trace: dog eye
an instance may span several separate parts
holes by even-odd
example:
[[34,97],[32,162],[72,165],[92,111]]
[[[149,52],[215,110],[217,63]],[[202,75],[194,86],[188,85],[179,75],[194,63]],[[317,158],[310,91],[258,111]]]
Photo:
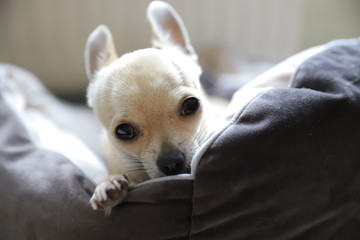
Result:
[[181,115],[184,116],[188,116],[193,114],[198,110],[199,106],[199,101],[198,99],[194,97],[190,97],[183,102],[182,106]]
[[116,137],[122,140],[129,140],[133,139],[137,136],[137,132],[132,125],[128,124],[121,124],[117,126],[115,130]]

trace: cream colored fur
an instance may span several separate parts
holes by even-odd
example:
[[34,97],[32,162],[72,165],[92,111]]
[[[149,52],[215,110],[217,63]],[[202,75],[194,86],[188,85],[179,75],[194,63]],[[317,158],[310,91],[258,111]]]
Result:
[[[166,176],[158,163],[168,156],[185,161],[181,173],[190,168],[192,158],[197,148],[211,131],[213,118],[210,114],[207,99],[200,85],[199,78],[201,70],[197,63],[197,57],[191,45],[185,28],[180,18],[171,6],[163,2],[155,1],[150,4],[148,10],[148,18],[153,30],[153,47],[139,50],[126,54],[118,58],[109,29],[101,24],[89,37],[85,51],[86,72],[90,80],[88,91],[88,103],[93,109],[104,128],[103,140],[109,163],[110,176],[98,184],[90,201],[93,208],[108,210],[122,201],[126,196],[128,186],[150,179]],[[116,130],[121,124],[128,124],[136,130],[136,138],[125,141],[117,135]],[[195,113],[184,117],[182,113],[185,101],[190,98],[197,98],[199,106]]]

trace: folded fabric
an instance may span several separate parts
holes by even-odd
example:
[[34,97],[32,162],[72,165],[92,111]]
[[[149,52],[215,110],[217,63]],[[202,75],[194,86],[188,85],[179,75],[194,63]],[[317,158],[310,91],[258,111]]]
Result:
[[[94,144],[82,133],[72,129],[79,126],[89,129],[100,129],[90,112],[83,109],[81,117],[77,107],[59,102],[42,87],[37,88],[39,101],[29,104],[33,96],[26,96],[23,91],[19,91],[20,97],[9,90],[18,88],[9,88],[9,80],[16,79],[26,82],[33,77],[16,68],[6,65],[0,67],[0,78],[2,97],[0,101],[0,239],[93,239],[247,239],[360,239],[360,126],[360,41],[356,39],[338,41],[306,51],[287,60],[247,85],[234,96],[229,112],[229,122],[205,143],[194,158],[191,174],[153,180],[139,185],[129,193],[127,200],[113,210],[111,215],[106,218],[102,212],[93,211],[88,204],[96,179],[107,173],[101,160],[101,151],[94,151],[99,142]],[[56,137],[63,138],[48,145],[41,143],[50,136],[38,137],[43,123],[58,133]],[[64,142],[64,132],[71,135],[79,152],[73,153],[55,146]],[[36,113],[48,121],[32,122],[29,109],[34,106],[38,106],[31,110],[47,109]],[[60,122],[55,113],[67,114],[77,121]],[[86,157],[91,158],[90,164],[86,166]],[[97,168],[104,172],[98,175]],[[94,136],[92,141],[100,141]]]

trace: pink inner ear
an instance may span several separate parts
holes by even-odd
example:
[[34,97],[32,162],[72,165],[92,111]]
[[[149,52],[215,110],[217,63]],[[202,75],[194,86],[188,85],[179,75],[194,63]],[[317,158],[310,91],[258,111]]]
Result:
[[184,38],[183,33],[181,30],[181,28],[176,20],[172,18],[170,18],[169,21],[167,21],[165,28],[170,32],[170,36],[171,40],[173,43],[181,48],[181,50],[185,52],[185,54],[191,54],[190,50],[187,47],[187,45]]
[[86,44],[85,55],[86,71],[90,80],[93,79],[94,76],[100,69],[109,64],[117,59],[117,54],[113,42],[111,33],[107,26],[103,25],[100,25],[91,33]]
[[153,28],[154,36],[159,43],[163,43],[165,45],[171,45],[177,48],[183,52],[188,55],[194,54],[190,45],[187,32],[183,24],[181,19],[173,9],[168,5],[162,5],[165,3],[161,3],[161,5],[151,6],[148,13],[148,16]]
[[106,34],[102,31],[101,31],[96,34],[96,36],[91,36],[89,48],[90,48],[89,56],[90,66],[90,73],[92,76],[101,68],[103,64],[102,61],[104,61],[104,52],[106,47],[107,39]]
[[162,35],[157,37],[161,38],[165,38],[163,39],[158,39],[161,40],[169,41],[172,43],[182,48],[186,48],[186,46],[183,36],[184,38],[181,28],[176,20],[171,13],[170,13],[168,9],[165,9],[161,8],[156,10],[154,13],[157,17],[158,24],[159,30],[161,32],[157,33]]

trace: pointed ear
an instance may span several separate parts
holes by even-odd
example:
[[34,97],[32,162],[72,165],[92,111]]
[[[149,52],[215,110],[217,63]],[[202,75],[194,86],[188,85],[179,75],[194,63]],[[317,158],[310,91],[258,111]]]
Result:
[[152,43],[154,47],[160,48],[168,46],[174,47],[178,49],[182,52],[197,61],[197,56],[190,42],[189,36],[184,24],[182,20],[172,6],[165,2],[157,1],[152,1],[147,10],[147,16],[150,22],[152,28],[153,34],[153,38]]
[[87,40],[85,51],[85,67],[87,76],[90,80],[94,79],[97,72],[102,68],[108,65],[117,59],[117,54],[114,45],[112,35],[108,27],[104,25],[100,25],[91,33]]

